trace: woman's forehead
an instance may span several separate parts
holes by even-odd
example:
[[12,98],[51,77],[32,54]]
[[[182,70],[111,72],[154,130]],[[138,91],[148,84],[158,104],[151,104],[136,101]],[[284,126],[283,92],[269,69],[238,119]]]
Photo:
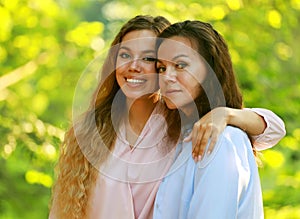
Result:
[[123,36],[122,41],[123,42],[130,40],[141,38],[154,38],[155,40],[156,36],[157,35],[153,32],[155,31],[145,29],[143,30],[134,30],[127,33]]
[[189,38],[179,36],[175,36],[167,39],[164,39],[158,49],[158,54],[159,58],[162,56],[166,56],[171,57],[176,56],[180,53],[181,54],[197,55],[198,53],[193,47],[193,45]]
[[135,31],[132,31],[128,33],[124,36],[120,45],[120,49],[124,49],[132,51],[149,51],[154,52],[155,50],[156,36],[154,32],[149,30],[139,30]]

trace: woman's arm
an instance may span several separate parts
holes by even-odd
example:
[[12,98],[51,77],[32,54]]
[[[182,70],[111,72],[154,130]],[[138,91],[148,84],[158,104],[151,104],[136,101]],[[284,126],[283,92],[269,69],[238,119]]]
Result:
[[254,147],[258,150],[264,150],[272,147],[278,143],[286,134],[285,125],[282,119],[277,116],[276,114],[269,110],[260,108],[244,108],[246,109],[242,111],[247,111],[254,112],[262,118],[266,124],[266,128],[264,129],[263,133],[250,133],[246,131],[251,136],[253,143]]
[[278,141],[282,139],[286,133],[283,121],[275,114],[271,110],[257,108],[251,109],[246,108],[244,109],[234,109],[226,107],[219,107],[214,109],[201,118],[198,122],[195,123],[191,134],[183,141],[188,141],[192,140],[193,147],[193,151],[192,155],[195,161],[201,160],[208,142],[209,142],[208,154],[212,151],[219,136],[228,124],[239,128],[247,132],[253,139],[254,146],[259,150],[263,150],[271,147],[278,143]]

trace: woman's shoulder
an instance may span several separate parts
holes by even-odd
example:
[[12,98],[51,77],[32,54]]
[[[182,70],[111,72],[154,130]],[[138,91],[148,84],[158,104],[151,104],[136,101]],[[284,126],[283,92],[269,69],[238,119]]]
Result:
[[226,140],[240,140],[244,139],[245,140],[249,140],[247,135],[246,132],[239,128],[232,126],[227,126],[224,130],[222,134],[221,134],[225,139]]
[[240,133],[240,134],[244,133],[245,135],[245,132],[241,129],[237,127],[229,125],[225,127],[227,128],[224,129],[224,133],[235,133],[236,134]]
[[244,153],[242,152],[249,149],[246,148],[251,148],[251,144],[249,139],[246,133],[242,130],[238,128],[231,126],[227,126],[220,136],[219,137],[214,149],[212,150],[211,154],[205,154],[203,158],[198,164],[198,168],[203,168],[210,164],[214,160],[218,157],[231,156],[231,155],[235,154]]

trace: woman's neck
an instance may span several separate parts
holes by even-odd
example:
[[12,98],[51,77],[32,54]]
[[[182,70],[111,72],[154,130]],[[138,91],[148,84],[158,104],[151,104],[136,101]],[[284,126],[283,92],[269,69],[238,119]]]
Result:
[[131,100],[127,99],[126,101],[128,116],[128,124],[133,132],[138,135],[140,134],[144,127],[151,114],[153,111],[156,104],[154,97],[144,97],[135,100]]
[[194,123],[199,120],[199,116],[197,108],[195,104],[188,104],[180,109],[180,115],[182,122],[183,125],[185,125],[189,124]]

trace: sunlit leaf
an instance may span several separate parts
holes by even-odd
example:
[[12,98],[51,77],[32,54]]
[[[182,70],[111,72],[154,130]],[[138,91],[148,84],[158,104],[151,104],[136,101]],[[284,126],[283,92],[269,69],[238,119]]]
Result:
[[292,57],[293,53],[292,48],[284,43],[277,43],[276,46],[276,51],[279,58],[283,60],[286,60]]
[[296,9],[300,10],[300,0],[291,0],[291,6]]
[[132,6],[124,2],[118,1],[113,1],[105,5],[105,7],[103,7],[102,12],[109,20],[122,19],[126,19],[130,18],[134,14],[134,10]]
[[42,93],[38,93],[40,94],[36,94],[32,99],[32,110],[38,115],[42,114],[45,111],[48,106],[49,102],[49,100],[47,95]]
[[275,168],[280,168],[284,163],[285,159],[282,153],[281,152],[269,149],[263,153],[263,159],[264,163],[265,163],[271,167],[277,169]]
[[6,8],[12,11],[17,9],[17,8],[19,1],[20,0],[3,0],[1,1],[5,7]]
[[287,147],[293,150],[298,150],[299,148],[299,141],[297,141],[297,139],[292,136],[287,136],[281,141],[283,142],[281,142],[284,147]]
[[281,23],[282,17],[280,13],[276,10],[272,10],[268,12],[268,19],[269,25],[273,27],[274,28],[279,29],[281,27]]
[[9,11],[5,8],[0,6],[0,42],[6,41],[10,36],[11,32],[12,24],[12,20]]
[[103,24],[99,22],[91,22],[93,23],[82,22],[73,30],[67,33],[66,38],[68,41],[73,42],[80,46],[89,46],[94,38],[98,35],[103,31]]
[[226,0],[226,1],[228,5],[231,10],[239,10],[242,6],[242,0]]
[[51,187],[53,183],[52,178],[48,175],[41,172],[40,172],[33,170],[29,170],[28,172],[27,170],[25,177],[27,182],[31,184],[36,184],[34,183],[41,184],[46,187],[50,188]]
[[6,60],[7,56],[7,52],[5,48],[1,46],[0,47],[0,62],[4,62]]
[[266,218],[279,219],[296,219],[300,218],[300,206],[294,206],[296,207],[291,206],[287,206],[282,208],[277,208],[271,209],[273,208],[265,208],[265,216]]
[[211,10],[211,16],[213,20],[221,20],[226,16],[226,12],[224,7],[220,6],[214,6]]

